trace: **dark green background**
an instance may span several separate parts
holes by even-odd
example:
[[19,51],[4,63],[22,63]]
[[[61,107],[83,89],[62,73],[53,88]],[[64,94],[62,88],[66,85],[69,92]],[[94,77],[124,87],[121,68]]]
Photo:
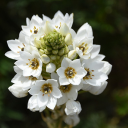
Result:
[[99,96],[95,96],[91,94],[87,93],[79,95],[78,99],[81,103],[82,107],[82,111],[80,114],[81,122],[75,128],[128,128],[128,64],[128,0],[75,0],[14,0],[1,0],[0,3],[0,128],[42,128],[41,124],[45,126],[41,121],[40,113],[36,112],[34,113],[27,109],[27,102],[30,96],[23,98],[19,99],[13,96],[8,90],[8,88],[11,84],[11,80],[15,74],[13,70],[14,61],[5,57],[4,55],[9,49],[6,41],[12,39],[17,39],[20,31],[21,31],[21,25],[26,25],[26,17],[31,18],[33,14],[38,14],[41,18],[43,14],[52,18],[55,13],[60,10],[64,13],[74,13],[74,21],[73,28],[75,31],[86,22],[87,22],[92,26],[94,35],[94,44],[98,44],[101,45],[101,49],[100,53],[106,56],[105,60],[109,62],[113,65],[112,71],[109,76],[107,89]]

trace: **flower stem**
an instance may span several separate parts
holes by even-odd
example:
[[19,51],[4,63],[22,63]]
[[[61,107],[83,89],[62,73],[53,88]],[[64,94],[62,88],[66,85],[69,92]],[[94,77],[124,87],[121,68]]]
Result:
[[82,90],[77,93],[80,94],[87,92]]

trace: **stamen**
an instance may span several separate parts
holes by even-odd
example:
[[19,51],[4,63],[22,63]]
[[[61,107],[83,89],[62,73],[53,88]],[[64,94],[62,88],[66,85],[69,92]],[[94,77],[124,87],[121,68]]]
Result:
[[64,85],[60,86],[60,90],[64,93],[69,92],[71,90],[72,86],[72,84],[68,84],[70,85]]
[[73,77],[77,74],[76,73],[75,69],[71,67],[67,67],[65,70],[65,76],[68,78],[66,79],[71,78],[75,78]]

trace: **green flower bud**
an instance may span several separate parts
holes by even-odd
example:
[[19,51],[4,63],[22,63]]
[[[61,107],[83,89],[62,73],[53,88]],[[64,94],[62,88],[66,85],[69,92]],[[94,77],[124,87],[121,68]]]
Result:
[[50,59],[52,60],[56,60],[56,55],[50,55]]
[[61,56],[64,54],[64,48],[63,48],[59,50],[58,54]]
[[34,45],[38,48],[42,47],[41,46],[41,41],[40,40],[36,40],[35,38]]
[[72,37],[70,33],[68,33],[65,38],[65,42],[67,45],[71,45],[72,43]]
[[64,48],[64,52],[66,55],[69,51],[68,47],[66,45]]
[[57,54],[58,52],[58,50],[52,50],[53,55],[54,54]]

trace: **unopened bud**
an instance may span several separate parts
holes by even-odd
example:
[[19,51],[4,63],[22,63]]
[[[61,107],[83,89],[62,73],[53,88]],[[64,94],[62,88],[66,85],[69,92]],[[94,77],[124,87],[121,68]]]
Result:
[[55,71],[56,67],[57,66],[53,63],[50,63],[46,65],[46,72],[51,73]]
[[64,48],[60,49],[58,53],[60,56],[64,54]]
[[58,50],[52,50],[53,55],[54,54],[57,54],[58,52]]
[[44,27],[45,34],[47,34],[51,32],[52,30],[53,32],[53,27],[51,25],[47,20]]
[[72,37],[70,33],[68,33],[65,38],[65,42],[67,45],[71,45],[72,43]]
[[50,59],[52,60],[56,60],[56,55],[50,55]]
[[70,59],[74,59],[76,56],[76,50],[73,50],[68,53],[68,58]]
[[60,33],[65,36],[70,32],[68,27],[65,23],[61,26],[60,31]]
[[66,45],[64,48],[64,52],[66,55],[69,51],[68,47]]
[[50,62],[50,58],[45,54],[44,53],[41,57],[42,62],[46,64]]
[[35,38],[34,45],[38,48],[42,47],[40,46],[41,42],[40,40],[36,40]]

